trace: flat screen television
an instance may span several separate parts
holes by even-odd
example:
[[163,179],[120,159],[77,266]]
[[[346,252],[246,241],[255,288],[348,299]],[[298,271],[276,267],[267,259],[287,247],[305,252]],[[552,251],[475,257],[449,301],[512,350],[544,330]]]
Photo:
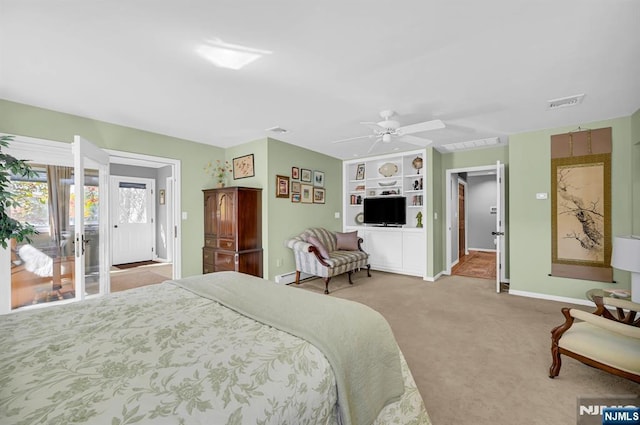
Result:
[[386,196],[382,197],[375,197],[365,198],[363,204],[364,223],[369,224],[373,224],[381,226],[397,226],[406,224],[406,198],[402,196]]

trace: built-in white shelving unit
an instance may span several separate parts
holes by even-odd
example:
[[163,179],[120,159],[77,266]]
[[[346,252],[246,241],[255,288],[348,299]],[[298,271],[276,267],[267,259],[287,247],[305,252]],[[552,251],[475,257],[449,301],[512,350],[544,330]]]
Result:
[[[343,166],[343,180],[345,197],[343,207],[343,231],[358,231],[359,236],[364,239],[364,249],[370,254],[370,263],[373,269],[420,276],[426,276],[426,232],[425,227],[426,177],[425,169],[426,150],[416,150],[408,152],[344,161]],[[405,196],[407,225],[399,227],[381,227],[363,223],[363,202],[366,197]]]

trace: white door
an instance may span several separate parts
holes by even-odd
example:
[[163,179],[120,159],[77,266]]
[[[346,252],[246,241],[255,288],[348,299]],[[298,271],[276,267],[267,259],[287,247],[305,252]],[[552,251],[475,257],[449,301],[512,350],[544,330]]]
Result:
[[111,177],[112,187],[113,212],[112,221],[112,264],[120,264],[147,261],[154,259],[155,235],[155,205],[154,201],[155,183],[154,179],[115,176]]
[[86,296],[106,293],[109,289],[109,246],[108,217],[109,205],[108,201],[109,185],[109,155],[104,151],[79,136],[74,136],[73,150],[74,154],[74,185],[73,190],[74,220],[75,264],[75,289],[76,299],[82,299]]
[[504,241],[505,232],[504,207],[505,182],[504,173],[504,165],[497,161],[496,168],[496,180],[497,200],[496,204],[497,208],[496,215],[496,231],[491,233],[495,236],[496,256],[496,292],[501,293],[501,281],[504,281],[505,274],[503,265],[505,256]]

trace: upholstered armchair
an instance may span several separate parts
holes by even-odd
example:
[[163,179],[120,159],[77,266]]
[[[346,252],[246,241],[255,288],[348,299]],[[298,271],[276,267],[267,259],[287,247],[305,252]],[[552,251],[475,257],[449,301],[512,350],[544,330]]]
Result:
[[[576,309],[563,308],[562,312],[566,322],[552,330],[552,344],[551,349],[553,362],[548,375],[552,378],[558,376],[561,365],[561,354],[574,358],[586,364],[634,381],[640,383],[640,318],[635,318],[640,309],[640,304],[626,300],[608,297],[603,297],[601,301],[597,301],[597,309],[592,313]],[[614,307],[616,315],[612,314],[606,306]]]
[[330,279],[334,276],[347,272],[349,283],[352,284],[351,276],[353,272],[365,267],[367,268],[367,276],[371,276],[367,253],[363,251],[361,247],[362,239],[357,236],[357,232],[343,233],[335,232],[322,228],[309,228],[300,234],[286,241],[286,246],[293,250],[296,264],[296,276],[295,283],[299,285],[301,272],[323,278],[325,285],[325,294],[329,294],[328,287]]

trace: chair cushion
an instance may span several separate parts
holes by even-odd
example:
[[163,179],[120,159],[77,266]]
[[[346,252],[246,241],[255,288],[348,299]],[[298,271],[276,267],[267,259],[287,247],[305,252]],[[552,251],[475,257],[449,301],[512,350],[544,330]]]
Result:
[[566,331],[558,341],[558,345],[562,348],[600,362],[634,374],[640,374],[640,339],[630,337],[609,331],[586,322],[574,323],[570,329]]
[[352,263],[356,263],[360,261],[366,261],[368,259],[368,255],[364,252],[360,251],[348,251],[342,250],[340,251],[335,251],[331,252],[329,257],[327,260],[331,267],[337,267],[348,264]]
[[338,232],[336,233],[337,247],[338,250],[345,250],[354,251],[358,250],[358,241],[357,230],[352,232],[342,233]]
[[318,249],[319,252],[321,257],[327,260],[330,256],[328,251],[324,244],[314,236],[309,235],[308,237],[307,235],[307,242],[311,244]]

